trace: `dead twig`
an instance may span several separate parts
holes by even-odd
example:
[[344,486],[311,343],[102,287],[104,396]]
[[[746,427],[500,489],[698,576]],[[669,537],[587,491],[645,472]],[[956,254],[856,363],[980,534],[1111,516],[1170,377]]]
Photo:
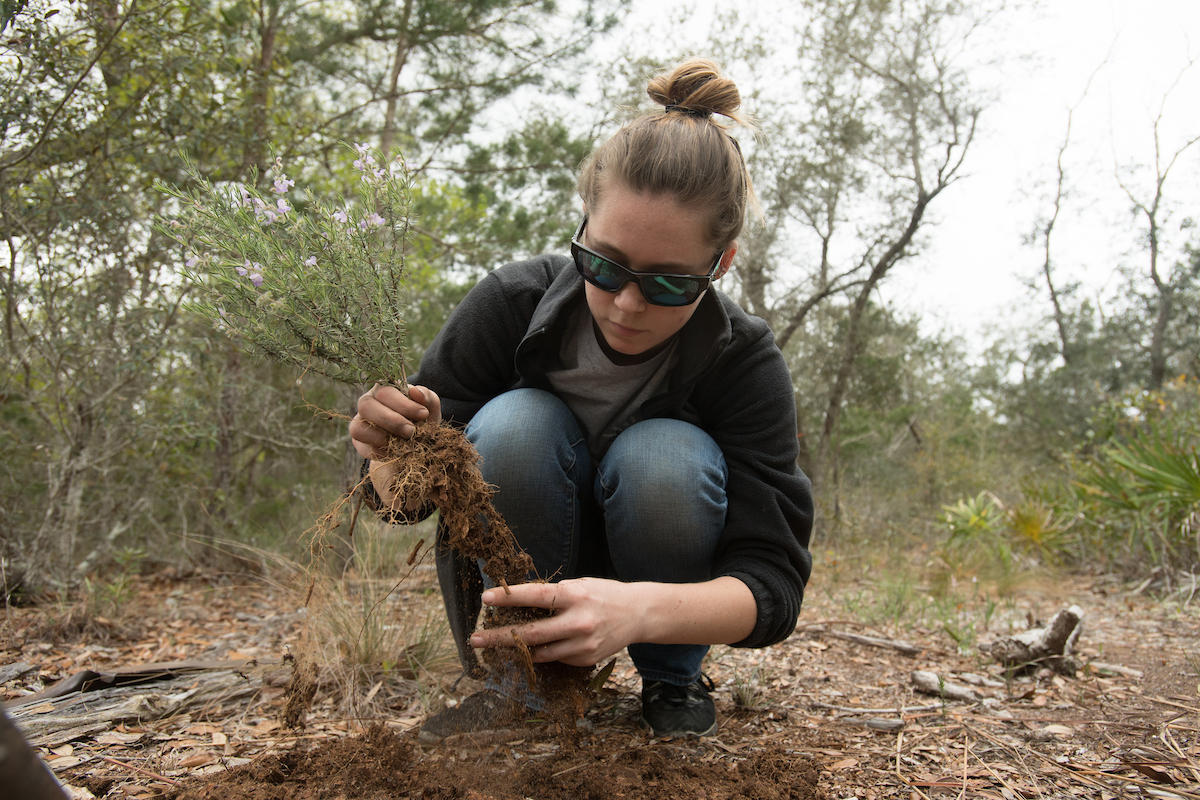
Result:
[[1194,714],[1200,714],[1200,708],[1198,708],[1179,703],[1165,698],[1153,697],[1148,697],[1147,699],[1153,702],[1178,708]]
[[97,757],[102,760],[138,773],[157,780],[162,781],[174,786],[180,786],[180,782],[133,764],[107,756],[101,755]]
[[922,648],[901,640],[852,633],[841,631],[815,628],[812,630],[840,639],[872,647],[895,650],[906,655],[914,656],[922,653]]
[[939,711],[944,708],[944,704],[934,704],[917,706],[883,707],[875,708],[840,706],[817,702],[812,702],[809,707],[854,714],[903,714]]
[[909,787],[915,793],[925,800],[931,800],[930,797],[919,788],[911,781],[904,777],[900,770],[902,747],[904,736],[904,732],[902,729],[897,735],[897,741],[894,771],[898,780],[904,785]]
[[1200,770],[1192,762],[1191,758],[1183,750],[1179,745],[1170,731],[1170,722],[1162,726],[1160,730],[1160,738],[1167,746],[1172,753],[1178,758],[1191,774],[1196,781],[1200,786]]

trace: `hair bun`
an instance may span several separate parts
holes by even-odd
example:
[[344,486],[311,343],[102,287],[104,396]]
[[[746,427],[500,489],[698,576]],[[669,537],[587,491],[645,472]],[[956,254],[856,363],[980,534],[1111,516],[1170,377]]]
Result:
[[658,75],[649,82],[647,92],[651,99],[671,110],[681,110],[697,116],[717,114],[742,122],[736,111],[741,105],[740,93],[733,81],[721,75],[719,66],[712,60],[700,58],[693,58],[685,61],[669,72]]

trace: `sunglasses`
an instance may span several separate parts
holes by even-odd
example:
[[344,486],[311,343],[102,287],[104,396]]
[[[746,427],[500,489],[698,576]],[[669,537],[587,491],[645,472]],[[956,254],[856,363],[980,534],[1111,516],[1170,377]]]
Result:
[[700,275],[647,272],[635,272],[620,264],[589,249],[580,242],[587,220],[585,216],[570,244],[573,258],[578,271],[585,281],[606,292],[617,293],[628,281],[636,282],[645,300],[652,305],[678,307],[689,305],[697,300],[709,285],[720,264],[724,252],[719,252],[707,274]]

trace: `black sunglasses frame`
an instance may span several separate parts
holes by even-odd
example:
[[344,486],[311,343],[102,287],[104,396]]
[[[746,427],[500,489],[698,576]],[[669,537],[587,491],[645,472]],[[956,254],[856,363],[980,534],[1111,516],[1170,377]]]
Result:
[[[580,241],[588,220],[585,215],[570,243],[572,255],[577,270],[584,280],[601,290],[610,293],[617,293],[630,281],[636,282],[641,293],[646,302],[652,305],[676,308],[685,307],[694,303],[711,284],[712,279],[720,266],[724,251],[718,252],[708,273],[703,275],[657,272],[636,272],[615,261],[592,250],[584,245]],[[653,290],[657,287],[651,282],[659,278],[695,281],[699,284],[689,299],[682,303],[669,303],[659,302],[652,299],[662,293]],[[584,267],[580,257],[581,253],[604,262],[612,267],[622,278],[616,287],[610,288],[598,282],[588,269]]]

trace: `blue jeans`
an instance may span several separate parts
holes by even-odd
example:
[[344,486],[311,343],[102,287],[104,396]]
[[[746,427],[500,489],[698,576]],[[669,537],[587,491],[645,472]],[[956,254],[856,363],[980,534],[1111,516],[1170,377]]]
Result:
[[[483,478],[498,489],[493,501],[525,551],[532,557],[538,575],[551,580],[587,576],[612,578],[623,581],[698,582],[710,580],[715,550],[725,523],[727,467],[721,450],[709,435],[692,424],[672,419],[650,419],[635,423],[618,436],[598,464],[593,464],[582,427],[563,401],[551,393],[535,389],[517,389],[494,398],[475,414],[465,433],[480,454]],[[709,646],[634,643],[627,650],[643,679],[682,685],[697,679]]]

